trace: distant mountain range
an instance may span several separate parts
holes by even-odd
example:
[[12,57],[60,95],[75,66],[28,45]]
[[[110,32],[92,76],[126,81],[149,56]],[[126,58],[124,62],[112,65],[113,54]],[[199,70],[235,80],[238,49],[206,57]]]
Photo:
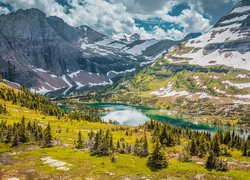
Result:
[[[45,13],[37,9],[29,9],[27,10],[21,10],[5,15],[0,15],[0,72],[7,81],[12,82],[29,87],[32,91],[43,94],[53,91],[61,90],[61,93],[66,94],[74,90],[87,89],[99,89],[106,86],[111,85],[117,80],[127,74],[135,72],[153,61],[164,53],[170,48],[178,44],[183,41],[161,40],[152,39],[146,40],[141,39],[140,34],[135,34],[129,37],[125,36],[119,41],[113,39],[94,30],[87,26],[73,27],[68,25],[61,19],[57,17],[47,17]],[[197,36],[201,34],[193,34]],[[192,37],[192,34],[187,37]]]

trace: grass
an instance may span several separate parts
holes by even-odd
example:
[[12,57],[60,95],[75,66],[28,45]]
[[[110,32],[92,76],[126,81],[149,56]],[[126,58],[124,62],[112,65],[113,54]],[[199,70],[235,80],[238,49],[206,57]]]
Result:
[[[123,179],[127,178],[134,179],[140,179],[143,177],[150,179],[162,179],[166,178],[181,179],[191,179],[198,175],[202,176],[206,179],[223,179],[227,178],[247,180],[250,175],[250,171],[238,168],[231,170],[225,173],[205,170],[204,166],[200,165],[195,162],[183,163],[170,156],[176,154],[182,151],[183,147],[187,142],[181,139],[181,145],[170,148],[165,148],[164,151],[169,158],[169,167],[157,172],[152,172],[146,165],[147,158],[140,158],[130,154],[128,155],[116,154],[117,162],[111,163],[111,157],[101,157],[91,156],[89,152],[74,149],[74,142],[77,138],[78,131],[81,131],[84,139],[86,139],[88,134],[91,130],[96,131],[100,129],[119,129],[120,127],[133,129],[133,127],[99,123],[94,123],[83,121],[73,121],[66,118],[59,119],[52,116],[43,116],[40,112],[32,110],[12,104],[6,101],[0,101],[0,103],[6,104],[9,113],[6,115],[0,115],[0,120],[7,120],[7,124],[12,124],[21,120],[22,116],[25,116],[27,120],[35,121],[45,126],[49,123],[51,124],[53,137],[61,140],[63,145],[50,148],[41,148],[36,145],[31,143],[12,148],[8,145],[4,144],[0,144],[0,163],[3,156],[15,160],[10,164],[0,165],[0,179],[6,179],[12,177],[17,177],[21,179],[33,179],[37,177],[45,179],[83,179],[87,178],[102,179]],[[40,159],[44,157],[50,157],[71,164],[71,170],[64,172],[45,164]],[[125,136],[125,130],[112,131],[115,145],[119,138],[124,138],[130,145],[134,144],[136,139],[143,136],[142,128],[138,133],[135,133],[131,136]],[[241,151],[230,151],[232,157],[223,157],[231,161],[250,162],[250,158],[241,157]],[[152,152],[152,146],[150,134],[148,134],[149,148]],[[107,175],[107,172],[115,173],[112,175]],[[57,132],[61,128],[61,133]],[[12,152],[18,152],[15,154]]]
[[[218,179],[222,179],[226,177],[230,177],[233,179],[241,179],[243,180],[248,178],[250,174],[249,171],[232,170],[228,172],[209,171],[205,169],[202,165],[197,164],[193,162],[187,163],[183,163],[175,159],[170,159],[168,168],[157,172],[151,172],[149,168],[146,167],[146,158],[140,158],[135,156],[129,155],[117,155],[117,162],[113,164],[110,160],[110,157],[98,157],[92,156],[87,152],[75,150],[71,148],[63,147],[54,147],[47,149],[36,149],[14,156],[16,163],[12,165],[4,166],[3,170],[7,172],[16,171],[23,172],[28,169],[31,169],[38,173],[40,176],[51,177],[60,177],[64,176],[72,179],[83,178],[106,179],[119,179],[127,177],[132,178],[147,177],[150,179],[173,178],[182,179],[189,179],[196,176],[197,174],[201,174],[207,179],[214,179],[215,177]],[[59,171],[52,167],[48,165],[43,163],[39,158],[50,156],[58,160],[66,162],[72,164],[71,170],[67,172],[63,172]],[[111,176],[107,175],[107,171],[115,174]]]

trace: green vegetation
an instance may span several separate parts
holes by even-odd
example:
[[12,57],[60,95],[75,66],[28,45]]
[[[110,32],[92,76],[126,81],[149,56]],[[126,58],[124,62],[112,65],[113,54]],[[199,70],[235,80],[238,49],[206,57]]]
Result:
[[[159,108],[167,110],[175,116],[181,115],[186,118],[197,122],[219,125],[236,126],[244,129],[249,128],[249,117],[250,105],[245,104],[235,103],[238,95],[246,95],[250,93],[249,88],[238,88],[237,85],[232,85],[233,84],[249,82],[248,71],[230,68],[223,66],[214,66],[202,67],[197,65],[181,64],[172,64],[168,63],[167,59],[161,59],[152,65],[145,68],[134,76],[130,77],[103,91],[89,94],[80,98],[83,102],[90,101],[110,102],[125,103],[131,105],[140,105]],[[171,94],[175,94],[175,92],[185,92],[186,96],[178,95],[160,97],[152,94],[154,91],[161,92],[167,91]],[[227,83],[228,82],[232,83],[231,85]]]
[[[140,179],[145,177],[151,179],[161,179],[165,178],[182,179],[189,179],[201,176],[206,179],[221,179],[225,178],[240,179],[247,179],[249,176],[250,150],[249,146],[250,142],[250,136],[246,139],[242,138],[234,132],[230,131],[223,132],[219,131],[212,136],[208,133],[194,131],[151,120],[143,125],[135,127],[104,123],[78,118],[70,118],[67,112],[62,111],[62,115],[58,119],[58,114],[50,115],[45,115],[43,109],[32,109],[25,106],[21,106],[21,103],[14,103],[11,98],[0,98],[0,103],[7,109],[7,114],[1,113],[0,117],[2,121],[0,124],[0,158],[1,178],[4,179],[15,177],[22,179],[34,179],[38,178],[51,179],[59,178],[72,179],[84,179],[88,178],[101,179]],[[218,153],[212,157],[209,156],[209,152]],[[19,90],[14,90],[14,93],[23,93]],[[50,107],[55,106],[52,101]],[[212,165],[206,168],[207,163]],[[25,97],[28,99],[32,97]]]
[[165,168],[168,166],[168,162],[167,161],[164,153],[162,152],[161,147],[159,140],[157,140],[155,147],[152,153],[149,157],[147,162],[147,166],[150,167],[151,170],[154,171]]
[[7,110],[6,105],[0,104],[0,114],[7,114]]
[[23,116],[22,119],[20,123],[15,123],[12,125],[7,125],[7,121],[2,121],[0,124],[0,143],[11,144],[11,148],[19,145],[22,144],[30,142],[35,142],[36,144],[43,145],[43,147],[51,147],[53,146],[52,137],[50,130],[50,125],[47,126],[45,130],[42,130],[41,126],[40,126],[35,122],[31,123],[30,120],[26,125],[25,120],[25,119]]

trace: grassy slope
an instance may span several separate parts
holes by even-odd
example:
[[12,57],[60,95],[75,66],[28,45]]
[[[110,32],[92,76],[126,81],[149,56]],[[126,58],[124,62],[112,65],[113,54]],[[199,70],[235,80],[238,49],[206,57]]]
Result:
[[[147,67],[132,78],[129,79],[120,83],[105,93],[100,95],[107,98],[102,98],[102,101],[124,102],[132,104],[141,104],[143,105],[169,109],[176,111],[180,114],[188,116],[188,119],[194,119],[197,121],[212,121],[211,124],[218,120],[225,120],[224,124],[227,123],[233,124],[238,121],[245,118],[246,114],[243,112],[248,112],[250,109],[250,105],[241,105],[238,109],[234,109],[228,113],[228,117],[223,115],[227,114],[222,110],[215,114],[214,108],[218,110],[226,104],[231,104],[234,99],[230,96],[226,96],[221,92],[224,92],[228,95],[249,94],[250,90],[246,88],[244,89],[239,89],[233,86],[229,86],[221,81],[229,81],[233,83],[245,83],[249,82],[249,77],[241,78],[236,76],[250,73],[244,70],[236,70],[226,67],[208,67],[190,66],[186,64],[174,65],[168,63],[166,59],[161,59],[151,66]],[[159,97],[151,95],[150,93],[158,90],[163,87],[167,87],[168,83],[173,83],[173,90],[178,91],[187,91],[193,95],[192,98],[178,96],[170,97]],[[214,98],[201,99],[195,94],[202,92]],[[197,116],[197,111],[200,111],[201,108],[204,114]],[[198,80],[194,79],[198,76]],[[216,91],[217,88],[220,92]]]
[[[170,178],[185,179],[190,179],[198,174],[202,174],[208,179],[214,179],[216,175],[218,179],[222,179],[225,177],[231,177],[234,179],[247,179],[250,175],[249,168],[245,170],[239,167],[235,170],[230,170],[229,172],[225,173],[213,171],[209,172],[202,166],[194,162],[188,163],[182,163],[173,158],[182,148],[182,146],[178,146],[173,148],[166,148],[165,151],[170,159],[169,167],[168,168],[158,172],[152,172],[145,166],[146,162],[146,158],[141,158],[131,155],[117,155],[118,162],[112,164],[109,157],[98,157],[90,156],[89,152],[76,150],[74,148],[74,141],[77,137],[77,134],[80,129],[85,139],[89,130],[108,129],[115,128],[121,126],[97,123],[92,123],[84,121],[73,121],[65,119],[58,119],[55,117],[49,116],[45,116],[38,112],[14,105],[9,102],[4,102],[0,100],[0,103],[6,104],[9,112],[9,115],[0,115],[0,120],[7,120],[9,124],[20,121],[21,117],[24,116],[31,121],[36,121],[45,126],[49,121],[53,131],[53,136],[62,141],[62,145],[50,148],[40,148],[31,143],[14,148],[10,148],[9,145],[0,144],[0,153],[1,161],[3,156],[7,156],[10,159],[14,159],[13,163],[6,165],[0,165],[0,179],[6,179],[10,177],[17,177],[21,179],[32,179],[35,177],[39,177],[45,179],[81,179],[85,178],[104,179],[124,179],[128,177],[131,179],[140,179],[144,176],[150,179]],[[66,172],[58,170],[55,168],[43,163],[40,158],[50,156],[52,158],[72,164],[71,170]],[[113,132],[115,144],[118,138],[124,137],[129,144],[134,144],[136,138],[141,137],[143,134],[142,130],[131,137],[125,135],[125,131],[119,131],[121,130]],[[244,158],[240,156],[241,152],[235,151],[229,161],[246,161],[250,162],[250,158]],[[115,174],[111,176],[106,175],[106,172],[112,172]],[[150,148],[152,151],[152,144],[150,141],[150,136],[148,136]],[[61,133],[57,133],[59,125],[62,131]],[[69,129],[68,134],[66,131],[67,127]],[[181,143],[185,144],[186,142]]]

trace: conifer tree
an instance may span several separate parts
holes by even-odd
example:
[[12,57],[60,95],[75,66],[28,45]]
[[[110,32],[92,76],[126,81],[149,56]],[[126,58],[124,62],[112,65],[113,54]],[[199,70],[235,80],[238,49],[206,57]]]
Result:
[[19,139],[18,133],[16,132],[13,139],[12,146],[13,147],[17,146],[20,142]]
[[27,137],[28,139],[26,132],[25,122],[25,118],[23,115],[21,122],[19,130],[19,140],[22,144],[23,143],[27,142]]
[[190,149],[190,155],[192,156],[196,156],[198,153],[197,144],[194,138],[195,137],[192,137]]
[[215,156],[218,157],[220,154],[220,149],[218,141],[216,137],[215,136],[212,142],[212,147],[211,145],[212,149],[212,150]]
[[144,157],[148,156],[149,153],[148,148],[148,143],[147,139],[146,132],[144,132],[144,135],[142,147],[143,150],[141,155]]
[[77,142],[75,143],[77,143],[76,146],[77,149],[82,149],[83,147],[83,142],[81,133],[79,130]]
[[248,154],[247,150],[248,152],[248,142],[246,140],[243,147],[243,152],[242,156],[247,156]]
[[205,165],[208,170],[211,170],[216,168],[216,155],[212,152],[210,152],[208,158],[206,162],[206,165]]
[[43,144],[44,147],[52,147],[53,145],[53,141],[52,137],[50,124],[48,122],[48,125],[44,131]]
[[168,165],[168,163],[164,153],[163,153],[161,149],[161,145],[159,141],[160,140],[157,140],[155,146],[155,147],[152,154],[148,157],[147,165],[150,169],[154,171],[160,169],[166,168]]

